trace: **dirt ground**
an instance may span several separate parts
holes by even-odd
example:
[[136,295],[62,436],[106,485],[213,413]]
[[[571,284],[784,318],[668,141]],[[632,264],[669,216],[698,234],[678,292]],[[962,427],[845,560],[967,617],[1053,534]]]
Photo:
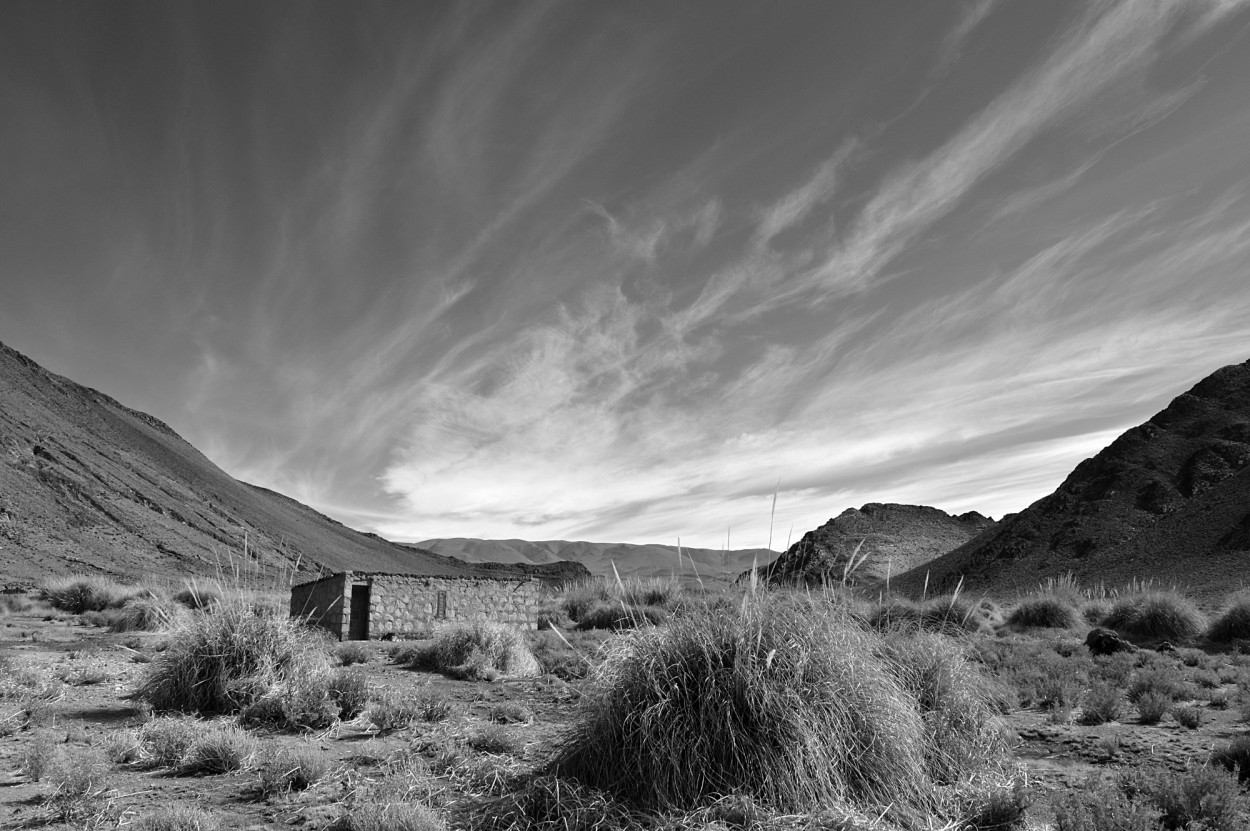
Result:
[[[490,791],[490,783],[471,772],[491,769],[513,774],[538,766],[575,710],[578,687],[555,678],[485,682],[458,681],[397,666],[386,659],[387,644],[370,643],[370,660],[361,666],[376,693],[425,687],[453,703],[452,716],[442,723],[420,723],[385,735],[364,717],[307,735],[259,731],[262,753],[281,747],[313,747],[331,765],[331,773],[306,791],[268,797],[261,793],[256,770],[214,775],[181,775],[140,764],[109,764],[106,784],[111,811],[109,825],[130,823],[159,806],[194,805],[220,817],[224,829],[321,828],[337,816],[343,803],[371,782],[393,777],[405,764],[425,772],[439,791],[430,802],[445,806]],[[81,624],[74,616],[46,619],[40,614],[10,614],[0,619],[0,673],[11,676],[34,673],[58,690],[35,724],[19,728],[22,703],[11,698],[0,701],[0,750],[0,829],[84,827],[57,819],[47,800],[49,783],[32,781],[23,771],[23,759],[37,737],[51,738],[67,758],[104,751],[111,737],[139,727],[148,716],[131,695],[141,679],[159,634],[110,632]],[[1139,724],[1131,710],[1125,721],[1093,726],[1065,723],[1038,709],[1020,709],[1007,716],[1008,732],[1034,798],[1033,827],[1047,826],[1046,794],[1074,787],[1123,765],[1162,763],[1177,769],[1203,764],[1212,748],[1246,731],[1242,705],[1197,700],[1203,722],[1195,729],[1186,729],[1169,716],[1155,726]],[[504,731],[513,742],[510,752],[493,754],[472,750],[472,736],[486,728]],[[505,703],[519,704],[533,716],[531,721],[492,728],[492,710]],[[1228,701],[1237,702],[1237,685],[1228,685]],[[449,747],[459,761],[447,765]]]

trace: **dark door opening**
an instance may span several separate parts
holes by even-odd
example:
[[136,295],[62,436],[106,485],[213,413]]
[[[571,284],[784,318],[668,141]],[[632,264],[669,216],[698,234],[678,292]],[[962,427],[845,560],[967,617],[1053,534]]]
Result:
[[370,600],[370,590],[368,585],[353,585],[351,590],[348,640],[367,640],[369,636],[368,628]]

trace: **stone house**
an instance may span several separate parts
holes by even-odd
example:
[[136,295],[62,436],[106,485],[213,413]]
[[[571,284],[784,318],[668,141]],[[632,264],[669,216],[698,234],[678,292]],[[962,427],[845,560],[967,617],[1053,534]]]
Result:
[[328,631],[340,640],[366,640],[387,637],[406,638],[427,636],[448,623],[487,620],[526,629],[537,629],[539,611],[549,602],[550,590],[544,581],[534,578],[444,577],[406,574],[344,572],[293,586],[291,592],[290,613]]

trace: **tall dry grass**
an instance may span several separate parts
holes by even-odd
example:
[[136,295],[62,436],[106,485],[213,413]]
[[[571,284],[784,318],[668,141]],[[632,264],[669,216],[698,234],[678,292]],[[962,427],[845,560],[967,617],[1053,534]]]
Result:
[[887,638],[865,628],[839,608],[802,595],[752,595],[745,597],[737,614],[695,609],[664,627],[634,631],[609,644],[584,699],[583,709],[558,753],[551,770],[645,810],[690,811],[724,794],[742,794],[773,810],[809,814],[840,804],[887,815],[896,823],[915,827],[955,810],[943,791],[996,769],[1002,758],[988,686],[952,644],[935,635],[896,633]]

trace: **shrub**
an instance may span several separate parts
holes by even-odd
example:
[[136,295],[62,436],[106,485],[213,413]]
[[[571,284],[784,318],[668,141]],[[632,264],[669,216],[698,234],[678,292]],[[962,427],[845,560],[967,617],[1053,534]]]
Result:
[[110,616],[109,629],[113,632],[148,631],[159,631],[171,628],[186,614],[186,609],[177,603],[157,597],[143,595],[130,598],[115,614]]
[[248,733],[231,725],[215,725],[195,739],[186,751],[180,765],[181,772],[192,774],[218,774],[231,772],[242,769],[257,752],[257,741]]
[[348,666],[367,663],[370,659],[371,655],[369,648],[361,641],[348,641],[341,644],[335,648],[334,654],[341,666]]
[[1097,725],[1119,720],[1122,716],[1124,711],[1124,700],[1119,690],[1109,685],[1100,683],[1092,686],[1086,694],[1082,703],[1082,712],[1080,723],[1086,725]]
[[565,584],[561,592],[561,604],[565,612],[572,621],[579,622],[586,611],[598,604],[612,599],[604,583],[600,580],[593,579],[572,581]]
[[1175,591],[1153,591],[1123,598],[1115,603],[1103,623],[1131,638],[1142,640],[1162,640],[1180,642],[1192,641],[1200,636],[1206,628],[1206,621],[1191,602]]
[[23,774],[31,781],[38,782],[49,772],[61,756],[59,747],[52,737],[51,731],[41,730],[36,732],[22,754],[20,768]]
[[363,713],[368,704],[370,693],[366,676],[361,672],[341,670],[330,676],[328,683],[329,698],[338,708],[338,718],[344,721],[350,721]]
[[365,803],[354,805],[344,811],[335,822],[330,825],[327,831],[446,831],[447,823],[431,808],[421,803],[400,802],[396,803]]
[[602,629],[615,630],[662,624],[668,616],[659,607],[623,605],[620,601],[605,601],[597,604],[583,613],[577,625],[580,630]]
[[297,749],[285,749],[270,753],[263,757],[258,765],[259,787],[264,796],[305,790],[323,779],[329,773],[329,766],[323,754],[313,748],[299,748]]
[[75,614],[121,607],[127,600],[147,591],[139,587],[123,585],[102,576],[67,576],[47,579],[38,589],[40,599],[58,609]]
[[85,750],[76,753],[71,757],[62,759],[48,772],[47,781],[53,786],[46,802],[52,807],[55,817],[62,821],[84,827],[100,827],[116,820],[121,813],[107,780],[108,773],[105,761],[97,751]]
[[1151,725],[1159,723],[1172,705],[1172,700],[1169,696],[1154,692],[1146,692],[1135,700],[1139,715],[1139,721],[1143,724]]
[[[892,817],[913,818],[943,810],[935,793],[965,751],[983,746],[990,755],[991,712],[985,700],[963,688],[943,690],[941,684],[966,680],[944,653],[933,667],[924,653],[936,640],[909,649],[903,636],[889,643],[824,603],[770,597],[747,600],[738,614],[696,610],[662,628],[631,631],[611,642],[583,700],[583,709],[556,755],[550,773],[610,792],[642,809],[690,810],[719,794],[738,793],[775,810],[810,812],[832,803],[888,809]],[[961,746],[954,752],[933,745],[935,735],[958,737]],[[958,771],[961,781],[977,772],[971,767]],[[959,732],[971,724],[976,733]]]
[[1121,788],[1109,783],[1098,782],[1084,789],[1063,789],[1053,804],[1056,820],[1055,831],[1144,831],[1158,828],[1161,814],[1159,809],[1142,797],[1131,798],[1125,794]]
[[1239,780],[1243,784],[1250,780],[1250,735],[1242,735],[1231,740],[1228,744],[1213,751],[1210,758],[1211,763],[1219,766],[1237,775]]
[[152,662],[137,694],[159,711],[175,711],[211,715],[236,713],[276,692],[296,696],[328,671],[328,658],[321,641],[288,618],[258,613],[238,602],[223,606],[213,615],[198,616],[184,622],[170,632],[165,650]]
[[1136,702],[1139,698],[1147,693],[1156,693],[1167,697],[1172,700],[1177,700],[1186,696],[1188,689],[1178,670],[1173,666],[1161,666],[1154,668],[1145,668],[1137,671],[1131,676],[1127,695],[1130,701]]
[[1210,767],[1192,767],[1179,774],[1165,768],[1148,768],[1135,770],[1125,775],[1122,786],[1129,796],[1140,794],[1160,809],[1161,828],[1178,831],[1199,828],[1211,831],[1245,831],[1244,818],[1250,814],[1250,800],[1240,792],[1237,780],[1224,770]]
[[221,824],[216,817],[198,808],[174,805],[156,808],[139,816],[130,827],[140,831],[219,831]]
[[1198,706],[1192,705],[1174,705],[1171,709],[1171,714],[1176,721],[1183,727],[1190,729],[1196,729],[1202,724],[1202,711]]
[[139,732],[139,739],[153,766],[174,768],[180,766],[191,746],[204,729],[202,724],[196,720],[183,717],[158,717],[146,723]]
[[484,753],[501,754],[514,754],[518,747],[518,742],[515,736],[506,728],[498,724],[490,724],[483,727],[468,738],[468,745],[474,749]]
[[524,706],[511,701],[493,706],[488,714],[488,719],[493,722],[502,724],[529,723],[533,721],[533,713]]
[[1243,592],[1234,595],[1211,626],[1207,633],[1210,640],[1221,643],[1225,643],[1236,640],[1250,640],[1250,593]]
[[439,671],[471,680],[479,678],[489,679],[501,675],[516,677],[537,676],[540,669],[521,632],[510,627],[485,621],[477,621],[446,630],[437,637],[432,646],[433,660]]
[[1021,601],[1007,618],[1007,624],[1018,627],[1072,629],[1078,625],[1081,619],[1076,609],[1065,599],[1051,595],[1035,595]]
[[190,609],[202,611],[221,604],[222,600],[221,592],[214,588],[204,587],[193,583],[174,594],[172,600]]

